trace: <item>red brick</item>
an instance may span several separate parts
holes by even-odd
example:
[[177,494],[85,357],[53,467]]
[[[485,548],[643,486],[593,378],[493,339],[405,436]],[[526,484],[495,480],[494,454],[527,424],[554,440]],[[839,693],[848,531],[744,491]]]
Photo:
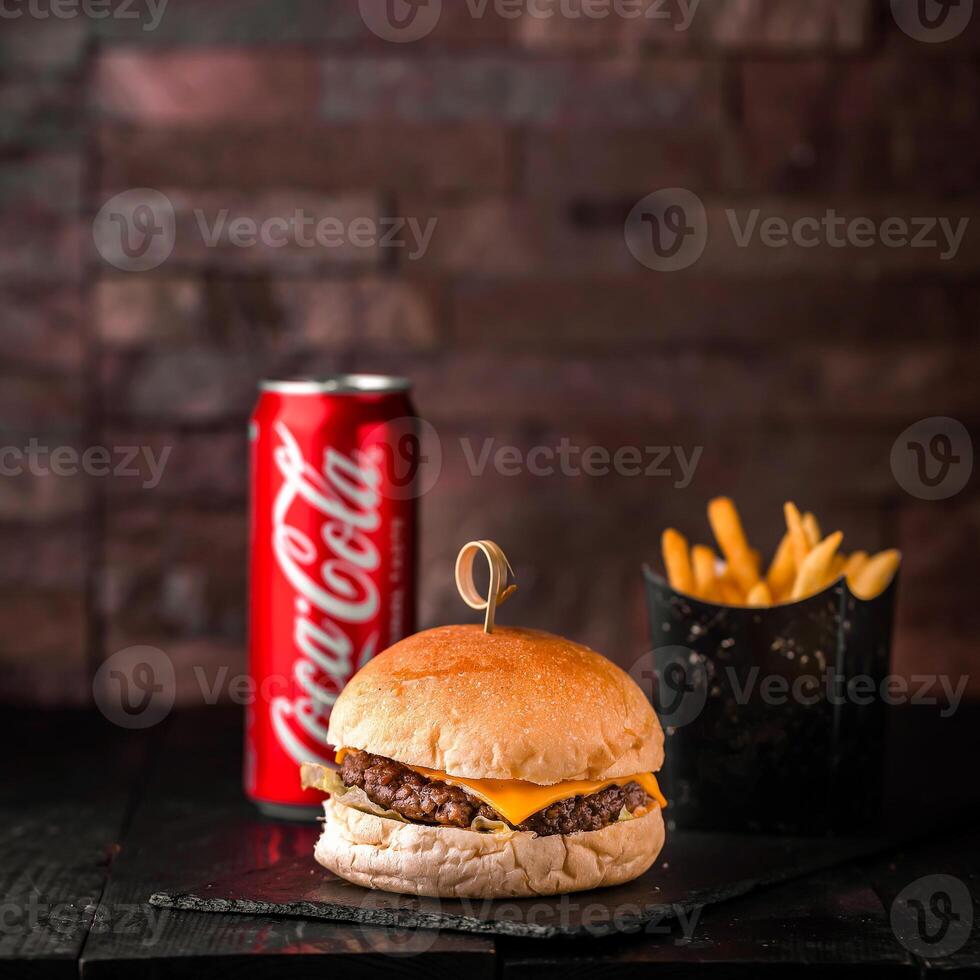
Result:
[[529,277],[560,273],[565,275],[630,273],[635,262],[626,247],[622,232],[623,222],[630,205],[618,200],[614,204],[614,217],[600,226],[576,222],[574,202],[543,197],[511,198],[489,197],[458,203],[444,203],[431,199],[405,201],[405,212],[421,218],[438,218],[438,230],[428,254],[417,264],[423,271],[459,275]]
[[279,355],[286,358],[301,356],[317,349],[329,349],[334,353],[347,349],[355,342],[363,327],[358,318],[357,289],[353,280],[285,280],[270,284],[270,300],[281,315],[273,343]]
[[454,285],[451,318],[458,342],[514,350],[602,350],[663,344],[750,344],[760,342],[791,346],[805,338],[815,340],[826,336],[830,324],[838,337],[852,341],[931,337],[938,343],[971,338],[980,315],[980,290],[956,281],[943,284],[929,279],[850,279],[834,276],[803,276],[768,281],[707,275],[687,278],[684,289],[677,289],[672,276],[640,272],[620,277],[545,278],[458,282]]
[[168,3],[157,25],[153,27],[146,15],[146,5],[135,7],[143,16],[138,18],[117,16],[93,21],[93,29],[103,42],[125,41],[126,45],[150,49],[156,48],[246,45],[268,46],[340,41],[349,42],[362,38],[368,33],[358,13],[358,3],[332,3],[327,6],[320,0],[278,0],[273,11],[264,0],[181,0],[181,3]]
[[[921,62],[902,61],[883,72],[884,80],[881,90],[882,104],[888,106],[887,132],[892,151],[896,187],[910,192],[940,197],[956,195],[969,196],[974,192],[980,154],[975,136],[980,123],[980,67],[973,61],[930,59]],[[975,45],[980,49],[980,18],[973,16]]]
[[869,63],[847,64],[822,60],[805,62],[749,61],[740,65],[744,121],[744,182],[753,188],[792,191],[803,189],[877,189],[890,173],[888,140],[882,139],[875,82],[874,70]]
[[82,182],[82,156],[76,152],[31,153],[9,157],[0,167],[0,282],[79,280],[82,269],[82,249],[87,227],[81,216]]
[[974,635],[980,624],[980,610],[975,600],[976,588],[970,572],[980,545],[980,500],[965,493],[946,501],[916,502],[895,485],[900,505],[898,519],[899,538],[894,544],[903,550],[900,619],[902,628],[920,629],[925,626],[945,628],[961,635],[967,633]]
[[211,505],[226,502],[240,504],[248,498],[248,449],[247,428],[244,422],[230,431],[202,432],[172,430],[163,432],[111,427],[102,433],[102,442],[114,450],[114,459],[119,459],[122,447],[138,448],[138,453],[127,466],[127,470],[138,470],[138,475],[116,475],[105,480],[104,493],[114,501],[154,502],[161,507],[164,501],[190,502],[205,500]]
[[[285,280],[271,283],[243,317],[254,313],[255,308],[266,308],[264,329],[269,341],[269,370],[298,370],[297,365],[324,354],[331,356],[354,350],[408,351],[429,349],[438,342],[441,331],[442,299],[437,283],[412,278],[370,277],[364,279],[309,281]],[[241,284],[229,283],[222,295],[241,290]],[[211,283],[211,291],[214,295],[223,283]],[[323,366],[327,370],[336,370],[336,364]]]
[[[489,420],[456,426],[447,421],[439,425],[444,461],[456,460],[476,481],[494,477],[496,453],[508,445],[517,445],[524,456],[532,446],[542,446],[554,459],[563,439],[574,449],[580,465],[582,454],[591,447],[603,448],[611,459],[621,449],[635,447],[644,458],[631,469],[600,474],[552,472],[534,482],[561,481],[571,486],[580,482],[622,501],[654,490],[672,498],[669,506],[679,509],[674,519],[684,533],[706,536],[704,502],[724,490],[744,506],[747,529],[758,546],[771,551],[781,538],[783,501],[797,498],[801,507],[818,512],[825,523],[843,531],[849,548],[877,549],[894,543],[897,535],[888,519],[896,485],[887,460],[895,432],[883,425],[810,425],[803,423],[772,423],[764,435],[733,417],[731,425],[722,420],[711,425],[687,418],[665,421],[632,417],[587,419],[577,415],[566,420],[536,419],[534,434],[495,434]],[[651,447],[679,447],[658,462]],[[765,472],[765,492],[759,492],[759,473]],[[769,465],[774,449],[778,450],[779,466]],[[841,486],[841,472],[848,475],[846,488]],[[525,476],[538,476],[529,468]]]
[[266,369],[242,351],[229,351],[218,348],[198,346],[172,350],[155,350],[138,354],[106,353],[101,360],[100,381],[106,418],[111,422],[133,423],[144,426],[201,425],[232,421],[244,424],[254,400],[258,382]]
[[980,94],[980,73],[972,63],[953,60],[904,61],[893,58],[871,62],[845,63],[827,61],[797,62],[752,61],[742,65],[745,166],[744,183],[763,190],[835,189],[842,193],[896,191],[937,197],[969,192],[978,162],[974,133],[979,122],[977,105]]
[[175,703],[177,707],[201,708],[218,703],[242,704],[242,679],[249,675],[245,643],[241,640],[226,640],[218,638],[175,639],[165,633],[159,641],[173,664],[175,671]]
[[[64,684],[64,677],[83,667],[86,643],[87,617],[83,590],[48,590],[21,588],[5,589],[0,599],[0,689],[13,685],[9,680],[5,683],[3,677],[9,670],[14,676],[22,672],[34,672],[41,668],[52,676],[46,691],[40,692],[43,700],[52,698],[56,687]],[[86,700],[68,695],[71,701]]]
[[0,63],[5,64],[5,73],[33,77],[48,75],[63,75],[76,71],[81,65],[89,35],[90,22],[82,17],[63,19],[52,17],[42,19],[28,16],[13,19],[5,18],[3,31],[0,35]]
[[107,346],[123,348],[185,343],[199,339],[207,328],[204,282],[190,278],[164,279],[150,275],[124,274],[113,278],[103,278],[95,284],[93,296],[94,323],[101,340]]
[[[946,675],[954,691],[965,677],[967,681],[963,697],[968,702],[980,700],[980,675],[976,670],[975,632],[962,633],[947,624],[938,624],[926,629],[900,626],[896,631],[893,643],[892,670],[898,675],[911,678],[915,675],[931,674]],[[933,687],[929,692],[929,696],[942,698],[940,687]],[[910,694],[915,694],[918,684],[910,688]]]
[[93,92],[100,112],[113,118],[149,126],[212,126],[216,124],[241,124],[302,122],[312,117],[318,96],[316,58],[301,51],[272,51],[205,49],[190,51],[148,52],[130,49],[111,50],[97,58]]
[[728,0],[722,3],[706,4],[695,25],[699,33],[703,26],[711,43],[725,49],[806,50],[852,51],[866,47],[873,38],[873,5],[871,0]]
[[698,502],[693,532],[705,533],[704,502],[722,492],[738,500],[749,534],[770,556],[785,530],[781,507],[786,500],[796,500],[802,509],[814,511],[828,530],[842,530],[846,550],[877,550],[894,545],[895,535],[890,519],[890,503],[896,491],[888,459],[896,432],[885,423],[864,421],[779,419],[762,426],[726,426],[723,419],[714,427],[691,424],[667,429],[661,441],[687,446],[703,446],[703,454],[690,490]]
[[667,133],[648,129],[613,129],[596,139],[594,130],[588,127],[531,131],[526,135],[522,187],[527,196],[574,196],[586,200],[607,200],[613,196],[638,199],[657,187],[696,187],[700,189],[725,188],[729,180],[729,136],[726,126]]
[[84,256],[91,238],[90,229],[79,219],[63,218],[37,210],[22,209],[15,211],[7,209],[0,218],[0,285],[32,283],[41,284],[61,284],[81,282],[84,269]]
[[75,146],[82,142],[84,127],[84,117],[82,107],[82,90],[77,84],[58,79],[41,78],[37,79],[0,82],[0,145],[22,148],[27,147],[49,148]]
[[689,126],[694,119],[701,125],[710,125],[721,117],[721,74],[711,63],[681,60],[659,61],[600,61],[533,60],[510,58],[385,58],[329,58],[324,61],[322,114],[330,122],[356,122],[364,120],[426,121],[487,121],[543,125],[634,126]]
[[5,545],[4,559],[0,566],[0,582],[4,589],[17,588],[62,591],[76,591],[85,588],[89,564],[92,557],[95,528],[72,522],[52,525],[5,525],[2,532]]
[[[664,3],[659,0],[644,0],[631,4],[620,4],[612,1],[608,4],[595,6],[597,11],[605,11],[608,15],[599,17],[581,15],[582,7],[567,5],[577,16],[534,17],[527,13],[515,22],[514,32],[518,43],[535,52],[562,52],[633,51],[648,46],[681,48],[689,44],[701,13],[700,0],[688,22],[677,2]],[[556,2],[555,7],[559,12],[561,8]]]
[[6,214],[27,220],[52,222],[77,216],[82,211],[82,191],[84,175],[83,158],[80,152],[51,151],[26,153],[0,165],[0,202]]
[[0,653],[0,699],[6,704],[26,704],[39,708],[91,706],[92,691],[87,657],[84,651],[78,650],[55,658],[9,661]]
[[971,378],[978,353],[976,343],[938,346],[926,337],[913,343],[861,344],[846,341],[802,342],[783,349],[769,343],[741,351],[724,344],[706,344],[671,352],[573,353],[563,356],[488,348],[469,353],[410,360],[403,355],[357,359],[352,368],[407,372],[416,381],[418,409],[437,426],[483,425],[489,417],[502,426],[552,424],[557,417],[571,425],[587,420],[613,424],[631,418],[664,425],[697,419],[704,426],[720,424],[769,426],[779,422],[849,425],[887,423],[898,435],[911,419],[947,414],[968,420],[977,416]]
[[[107,531],[106,557],[99,604],[105,623],[105,652],[109,654],[135,644],[149,644],[162,650],[174,662],[178,704],[201,705],[210,687],[244,671],[244,634],[246,615],[246,562],[247,528],[244,506],[218,511],[168,510],[158,505],[152,508],[113,509]],[[227,700],[228,693],[218,691],[219,700]]]
[[3,434],[11,437],[18,433],[65,438],[76,432],[84,421],[86,392],[80,374],[52,374],[48,376],[18,373],[4,375],[0,384],[0,417]]
[[[952,202],[901,200],[752,198],[704,196],[708,235],[705,251],[691,267],[671,273],[651,271],[651,275],[673,275],[675,289],[695,275],[758,276],[768,278],[832,273],[864,276],[926,272],[948,276],[965,276],[980,265],[980,216],[969,207]],[[488,197],[460,204],[408,199],[405,213],[438,218],[438,231],[428,255],[417,265],[427,271],[485,276],[536,277],[563,275],[619,276],[643,269],[627,248],[623,225],[634,201],[620,198],[564,201],[539,196],[520,199]],[[831,211],[848,223],[870,218],[875,224],[872,247],[832,246],[828,233],[818,229],[817,247],[806,247],[791,241],[779,248],[763,235],[771,218],[790,223],[829,219]],[[942,248],[886,247],[879,231],[885,221],[894,218],[908,222],[919,216],[948,219],[955,229],[964,218],[969,222],[957,252],[950,253],[938,228],[929,236],[938,240]],[[908,225],[908,242],[917,230]],[[952,254],[952,260],[943,260],[940,255]]]
[[[708,246],[695,268],[700,272],[759,275],[777,277],[792,274],[840,273],[866,276],[926,273],[949,276],[966,276],[980,265],[980,216],[965,202],[902,198],[868,200],[854,197],[842,199],[831,197],[802,200],[789,197],[733,200],[705,199],[709,232]],[[768,219],[779,219],[792,225],[801,220],[824,220],[833,212],[848,223],[867,219],[875,224],[872,247],[832,246],[821,231],[817,247],[803,247],[791,242],[784,247],[775,247],[765,243],[760,232]],[[918,217],[950,220],[954,228],[964,219],[968,221],[961,245],[947,260],[940,256],[948,252],[943,235],[936,228],[928,235],[942,244],[941,248],[886,247],[879,232],[886,220],[901,219],[909,230],[908,242],[917,231],[909,223]],[[758,211],[757,227],[746,244],[740,244],[734,229],[745,235],[753,212]],[[807,229],[806,235],[812,238],[813,230]]]
[[[39,455],[34,467],[44,472],[32,472],[26,455],[32,444],[31,439],[36,437],[38,446],[53,449],[68,446],[76,451],[76,461],[85,447],[79,438],[68,439],[54,434],[13,437],[8,433],[4,433],[0,447],[6,472],[0,480],[0,520],[22,523],[46,524],[54,521],[81,517],[89,513],[92,500],[92,484],[81,471],[70,475],[58,475],[49,471],[46,453]],[[70,464],[59,456],[59,466],[65,468]]]
[[[294,191],[269,191],[260,195],[248,196],[214,192],[210,194],[175,192],[169,194],[177,213],[176,248],[169,262],[175,265],[205,266],[226,269],[274,269],[280,272],[305,273],[336,266],[373,266],[381,261],[379,221],[386,217],[377,198],[366,194],[331,197]],[[270,232],[276,238],[265,240],[260,233],[255,243],[244,247],[234,244],[235,223],[242,220],[261,228],[268,222],[279,222]],[[290,221],[298,214],[303,226],[283,231],[281,221]],[[368,235],[374,244],[363,246],[361,222],[369,222]],[[315,236],[321,226],[326,237],[323,245]],[[333,222],[341,222],[344,230],[337,235]],[[283,248],[277,244],[282,238],[288,242]],[[217,238],[217,244],[209,244],[209,238]]]
[[83,369],[84,300],[81,288],[59,287],[43,290],[11,283],[0,288],[0,321],[4,325],[0,335],[0,355],[8,367],[74,372]]
[[440,325],[441,310],[439,293],[435,283],[406,279],[387,279],[375,278],[358,283],[356,300],[360,319],[363,325],[362,341],[365,347],[387,349],[391,347],[425,349],[437,346],[442,332]]
[[98,135],[103,160],[102,183],[103,188],[140,187],[234,190],[298,187],[322,191],[381,190],[424,190],[447,191],[478,188],[501,189],[513,184],[513,165],[510,135],[502,129],[488,126],[380,126],[370,124],[324,128],[258,128],[245,126],[216,132],[203,129],[134,129],[122,126],[102,126]]
[[[168,271],[202,267],[236,272],[272,270],[293,275],[338,267],[378,265],[383,254],[382,243],[388,225],[383,222],[398,215],[382,214],[380,200],[369,194],[329,196],[299,190],[269,191],[253,195],[168,189],[164,192],[175,212],[173,251],[160,266]],[[115,235],[102,246],[103,265],[111,271],[112,267],[125,268],[126,260]]]
[[112,508],[108,520],[104,572],[100,590],[99,606],[106,623],[106,649],[110,652],[135,643],[151,643],[169,653],[171,644],[205,641],[241,645],[244,637],[246,609],[245,589],[247,541],[247,520],[244,506],[204,510],[185,508],[173,509],[148,502],[142,506]]
[[[432,32],[425,37],[411,43],[394,45],[388,41],[380,42],[387,51],[422,48],[426,50],[450,48],[454,50],[464,50],[486,46],[498,47],[513,36],[515,21],[509,16],[501,16],[494,3],[483,4],[480,8],[481,16],[474,17],[472,12],[478,5],[465,2],[443,2],[439,20]],[[372,0],[377,6],[383,7],[388,0]]]
[[288,327],[277,344],[296,352],[311,353],[318,349],[336,351],[354,348],[371,349],[428,349],[436,343],[439,335],[439,296],[434,284],[395,278],[371,278],[343,282],[279,283],[275,292],[286,313]]
[[[346,47],[373,50],[389,50],[396,47],[392,42],[373,33],[361,17],[359,0],[326,5],[320,0],[279,0],[273,13],[262,0],[181,0],[180,4],[169,5],[158,26],[144,31],[144,20],[109,18],[94,22],[93,28],[101,39],[152,49],[156,48],[240,45],[244,46],[301,45],[341,43]],[[438,23],[429,35],[403,47],[442,48],[450,44],[454,49],[478,47],[505,41],[511,31],[511,20],[498,16],[491,3],[485,16],[474,18],[464,3],[444,3]],[[378,0],[378,5],[384,10],[386,0]]]
[[264,277],[202,280],[156,278],[149,274],[101,279],[95,291],[96,324],[105,345],[118,350],[177,349],[207,337],[217,344],[243,348],[247,339],[267,345],[271,358],[288,360],[326,350],[336,353],[353,348],[428,349],[436,343],[440,334],[441,296],[436,282],[390,277],[332,280],[269,280]]
[[[886,49],[900,58],[928,59],[933,58],[938,61],[968,56],[980,48],[980,21],[965,3],[961,9],[967,18],[966,25],[958,35],[936,42],[923,41],[918,31],[920,21],[918,11],[918,0],[900,0],[900,4],[889,0],[889,10],[882,19],[886,37]],[[902,23],[916,26],[915,37],[904,31]],[[956,19],[947,25],[947,30],[954,30],[964,22]],[[901,19],[893,14],[901,6],[904,10]],[[953,11],[954,16],[961,12]]]

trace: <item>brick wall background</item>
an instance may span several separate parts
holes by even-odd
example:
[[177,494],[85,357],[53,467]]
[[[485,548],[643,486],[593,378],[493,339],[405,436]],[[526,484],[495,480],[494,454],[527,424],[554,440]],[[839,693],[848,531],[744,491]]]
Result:
[[[703,0],[688,30],[677,30],[677,0],[662,4],[674,19],[471,16],[464,0],[447,0],[436,30],[416,43],[392,43],[371,33],[353,0],[171,0],[153,31],[122,16],[24,17],[0,23],[0,421],[3,445],[172,447],[162,482],[148,490],[142,477],[5,475],[0,482],[0,697],[46,703],[87,701],[93,672],[106,655],[134,643],[160,646],[176,661],[184,698],[200,697],[190,669],[244,666],[247,417],[260,376],[363,370],[408,374],[417,383],[416,405],[443,437],[443,473],[423,502],[422,624],[471,618],[452,586],[452,560],[464,540],[495,537],[515,562],[521,590],[500,618],[561,631],[628,662],[648,647],[638,568],[658,556],[659,532],[669,522],[704,540],[706,499],[727,491],[741,503],[752,537],[769,549],[778,538],[781,503],[790,496],[845,532],[850,547],[902,546],[906,555],[896,655],[899,670],[971,672],[977,697],[979,497],[975,480],[949,501],[923,502],[898,485],[888,460],[898,434],[921,417],[954,416],[975,434],[980,412],[978,312],[980,14],[956,40],[931,45],[903,33],[887,0]],[[932,250],[734,247],[724,233],[725,208],[791,217],[823,214],[970,217],[970,230],[956,259],[942,262]],[[401,250],[202,247],[193,209],[263,217],[297,209],[316,215],[438,218],[430,251],[414,262]],[[685,489],[669,478],[472,475],[459,441],[530,446],[703,446],[696,477]],[[639,198],[662,187],[686,187],[703,198],[712,221],[711,243],[701,262],[679,273],[651,272],[628,253],[622,223]],[[107,199],[132,187],[162,190],[175,205],[178,233],[174,254],[151,272],[117,270],[93,246],[93,218]]]

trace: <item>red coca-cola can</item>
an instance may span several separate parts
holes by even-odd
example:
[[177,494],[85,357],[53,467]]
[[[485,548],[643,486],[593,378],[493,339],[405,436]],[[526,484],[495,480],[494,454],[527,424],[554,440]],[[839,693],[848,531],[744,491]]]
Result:
[[348,375],[315,380],[263,382],[251,421],[250,660],[251,693],[246,715],[244,781],[246,794],[270,816],[304,818],[317,811],[324,794],[300,788],[299,767],[305,761],[333,764],[335,758],[327,742],[328,719],[335,700],[351,676],[374,655],[415,630],[418,444],[418,423],[406,379],[367,375]]

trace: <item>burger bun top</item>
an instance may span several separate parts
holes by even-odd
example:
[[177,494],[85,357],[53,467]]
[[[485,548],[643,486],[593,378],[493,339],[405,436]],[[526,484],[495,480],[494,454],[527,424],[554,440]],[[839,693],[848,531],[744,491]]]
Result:
[[499,626],[489,635],[478,624],[437,627],[404,639],[367,663],[346,686],[332,710],[328,738],[334,746],[352,748],[465,778],[518,779],[544,785],[565,781],[612,779],[660,769],[663,761],[663,732],[649,701],[629,675],[597,652],[558,636],[535,630]]

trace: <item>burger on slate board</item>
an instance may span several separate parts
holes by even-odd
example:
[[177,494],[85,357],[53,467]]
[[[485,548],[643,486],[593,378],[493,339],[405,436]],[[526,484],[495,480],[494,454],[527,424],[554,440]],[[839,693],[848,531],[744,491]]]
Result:
[[525,628],[444,626],[408,637],[373,659],[348,684],[334,705],[328,735],[341,769],[309,764],[302,766],[303,784],[327,792],[324,830],[315,847],[315,860],[334,873],[364,887],[425,896],[490,898],[550,895],[619,884],[638,877],[651,866],[664,844],[663,798],[654,775],[664,760],[662,728],[645,695],[626,673],[596,652],[558,636]]

